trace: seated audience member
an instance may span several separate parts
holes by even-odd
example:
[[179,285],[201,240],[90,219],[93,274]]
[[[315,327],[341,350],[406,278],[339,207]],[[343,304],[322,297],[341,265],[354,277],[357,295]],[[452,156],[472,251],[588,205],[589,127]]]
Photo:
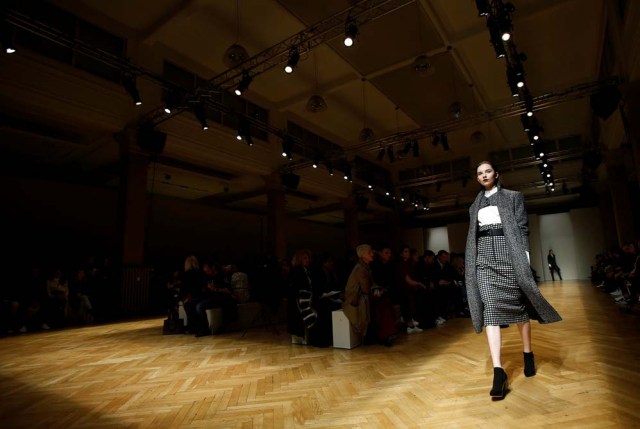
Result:
[[381,288],[386,290],[386,294],[393,307],[394,322],[400,322],[402,297],[396,286],[395,279],[395,265],[393,259],[392,249],[387,245],[382,245],[376,253],[376,257],[372,263],[371,267],[374,283]]
[[351,273],[347,281],[345,292],[345,300],[343,304],[343,312],[358,335],[364,340],[368,330],[370,321],[370,293],[374,285],[371,272],[370,265],[374,257],[373,251],[369,245],[365,244],[361,244],[356,249],[358,260]]
[[75,276],[70,283],[69,291],[69,304],[71,308],[77,315],[80,323],[84,324],[93,322],[93,316],[92,312],[93,308],[91,301],[93,293],[90,289],[90,287],[84,268],[77,271]]
[[464,258],[464,254],[455,254],[451,253],[451,266],[453,269],[453,280],[452,284],[454,292],[452,296],[454,313],[459,316],[464,317],[470,317],[469,309],[467,303],[467,295],[465,281]]
[[205,280],[196,257],[192,255],[186,258],[184,266],[184,271],[181,278],[181,288],[182,300],[184,304],[184,309],[187,315],[187,324],[184,329],[188,333],[197,333],[207,328],[207,325],[202,326],[204,322],[198,317],[196,306],[201,302],[206,299],[205,288]]
[[418,263],[414,268],[413,277],[425,285],[424,297],[422,301],[422,309],[419,315],[419,321],[424,328],[431,328],[441,324],[436,320],[437,316],[436,311],[436,292],[434,283],[435,275],[435,253],[430,250],[426,250]]
[[392,297],[392,293],[394,286],[394,270],[391,260],[391,248],[384,247],[377,253],[377,257],[371,265],[373,284],[370,295],[370,314],[371,320],[368,332],[371,338],[386,346],[391,346],[397,332],[396,327],[396,322],[398,321]]
[[455,274],[454,270],[451,266],[449,260],[450,254],[445,250],[440,250],[437,254],[434,275],[434,282],[436,294],[436,311],[437,317],[436,322],[440,325],[446,322],[447,318],[450,314],[452,304],[454,300],[455,291],[453,288],[453,281]]
[[205,297],[198,305],[196,310],[201,321],[201,327],[200,331],[196,333],[197,337],[209,335],[210,333],[206,310],[214,308],[220,308],[222,312],[222,326],[218,327],[219,331],[224,330],[229,324],[237,319],[238,315],[237,302],[234,298],[232,289],[230,284],[226,282],[221,268],[217,265],[208,263],[203,266],[206,284]]
[[50,317],[52,322],[56,327],[60,327],[64,325],[67,312],[69,289],[67,280],[62,276],[62,272],[59,268],[53,271],[51,278],[46,281],[46,289],[49,301],[48,306],[50,310]]
[[332,312],[341,308],[344,291],[339,283],[335,267],[335,260],[331,255],[325,254],[320,257],[320,266],[314,270],[315,276],[312,280],[313,284],[313,300],[317,313],[317,320],[315,329],[314,345],[325,347],[331,346],[333,333],[332,326]]
[[230,277],[230,286],[232,293],[232,295],[236,302],[241,303],[247,302],[251,299],[250,292],[250,288],[248,275],[244,272],[240,271],[238,265],[232,264],[225,267],[225,269],[228,273]]
[[315,336],[315,327],[317,320],[317,309],[313,291],[314,287],[312,279],[314,278],[311,266],[311,252],[307,250],[298,250],[293,257],[289,277],[288,309],[287,326],[288,331],[292,336],[292,341],[298,344],[313,344]]
[[166,287],[164,299],[165,305],[172,318],[177,318],[178,312],[178,306],[180,305],[181,297],[181,287],[182,287],[180,275],[180,271],[177,270],[172,273],[166,284]]
[[[416,258],[412,256],[412,250],[407,246],[403,246],[400,255],[400,259],[396,264],[396,287],[402,291],[403,302],[402,303],[402,312],[403,318],[407,326],[406,331],[409,334],[417,333],[423,331],[418,326],[419,322],[417,322],[419,301],[426,286],[422,283],[412,278],[413,272],[413,268],[416,263]],[[414,250],[414,256],[418,252]]]

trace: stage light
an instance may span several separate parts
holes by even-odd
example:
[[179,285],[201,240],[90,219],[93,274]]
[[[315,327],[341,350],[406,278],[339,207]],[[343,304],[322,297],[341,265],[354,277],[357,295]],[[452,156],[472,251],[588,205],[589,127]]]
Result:
[[251,83],[252,79],[248,72],[244,71],[241,80],[238,85],[234,92],[235,92],[236,95],[241,96],[248,88]]
[[356,38],[359,33],[358,27],[356,21],[352,18],[348,18],[345,27],[345,36],[343,44],[347,47],[351,47],[354,43]]
[[290,51],[288,60],[284,70],[287,74],[291,74],[293,72],[297,65],[299,61],[300,57],[300,55],[297,48],[292,48]]
[[385,153],[385,149],[383,148],[381,148],[378,153],[377,155],[377,159],[378,161],[382,161],[384,157]]
[[142,100],[139,94],[136,83],[136,79],[134,75],[128,74],[123,75],[123,85],[125,89],[131,97],[135,105],[138,106],[142,105]]
[[193,108],[194,114],[196,118],[199,122],[203,130],[208,130],[208,125],[206,119],[205,111],[204,106],[202,102],[197,102],[194,106]]
[[293,141],[289,138],[287,137],[282,140],[282,156],[285,157],[289,160],[293,159],[292,158]]
[[476,5],[478,12],[478,16],[488,16],[491,12],[491,8],[490,4],[488,0],[476,0]]
[[178,105],[181,101],[182,97],[178,90],[170,89],[165,92],[165,104],[164,113],[171,114],[172,112]]
[[525,132],[529,132],[531,128],[531,121],[529,118],[526,114],[521,114],[520,117],[523,128],[523,129]]
[[524,98],[524,104],[525,112],[528,117],[532,117],[533,115],[533,100],[531,96],[527,93]]

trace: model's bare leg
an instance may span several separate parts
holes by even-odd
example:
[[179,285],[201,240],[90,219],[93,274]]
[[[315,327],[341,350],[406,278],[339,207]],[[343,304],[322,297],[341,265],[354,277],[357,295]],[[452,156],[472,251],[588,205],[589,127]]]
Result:
[[519,323],[517,324],[520,335],[522,340],[523,346],[523,352],[527,353],[531,352],[531,322],[526,322],[524,323]]
[[526,322],[517,324],[519,330],[523,345],[524,357],[524,373],[526,377],[530,377],[536,375],[536,370],[535,366],[534,355],[531,350],[531,322]]
[[502,367],[501,362],[501,332],[499,326],[486,326],[485,328],[490,350],[490,352],[494,368],[497,367]]
[[502,367],[501,360],[501,332],[499,326],[486,326],[485,328],[489,345],[494,371],[494,375],[492,388],[489,395],[494,398],[504,398],[507,390],[507,376]]

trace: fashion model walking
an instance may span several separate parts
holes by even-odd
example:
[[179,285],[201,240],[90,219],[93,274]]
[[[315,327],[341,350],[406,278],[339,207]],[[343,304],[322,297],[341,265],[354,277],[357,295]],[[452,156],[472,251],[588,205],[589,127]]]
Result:
[[504,398],[507,390],[507,375],[502,367],[501,358],[501,326],[517,324],[524,348],[524,374],[528,377],[535,375],[536,371],[531,344],[531,318],[543,323],[560,321],[561,317],[542,295],[532,275],[529,263],[528,221],[522,193],[502,188],[499,182],[499,173],[491,162],[483,161],[477,166],[476,175],[482,189],[469,209],[470,221],[465,254],[465,277],[469,307],[474,328],[478,334],[485,328],[494,369],[493,385],[489,395],[495,398]]

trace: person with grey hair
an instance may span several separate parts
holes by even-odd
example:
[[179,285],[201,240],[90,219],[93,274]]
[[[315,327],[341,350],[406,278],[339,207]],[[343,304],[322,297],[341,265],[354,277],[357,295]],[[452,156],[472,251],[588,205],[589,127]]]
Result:
[[535,319],[542,323],[560,322],[561,317],[542,295],[532,275],[529,262],[528,220],[522,193],[502,188],[498,180],[499,173],[490,161],[482,161],[476,168],[477,179],[482,188],[469,210],[470,218],[465,257],[465,280],[467,288],[468,302],[474,328],[479,334],[485,326],[494,372],[493,385],[489,395],[494,398],[504,398],[507,390],[507,376],[501,364],[501,326],[517,324],[524,350],[524,375],[531,378],[536,372],[533,353],[531,349],[531,328],[530,319]]
[[347,281],[345,292],[345,300],[342,307],[345,315],[358,334],[364,339],[370,322],[370,315],[369,294],[373,286],[373,282],[370,265],[374,258],[374,254],[370,245],[366,244],[362,244],[356,247],[356,253],[358,257],[358,261],[354,267]]

